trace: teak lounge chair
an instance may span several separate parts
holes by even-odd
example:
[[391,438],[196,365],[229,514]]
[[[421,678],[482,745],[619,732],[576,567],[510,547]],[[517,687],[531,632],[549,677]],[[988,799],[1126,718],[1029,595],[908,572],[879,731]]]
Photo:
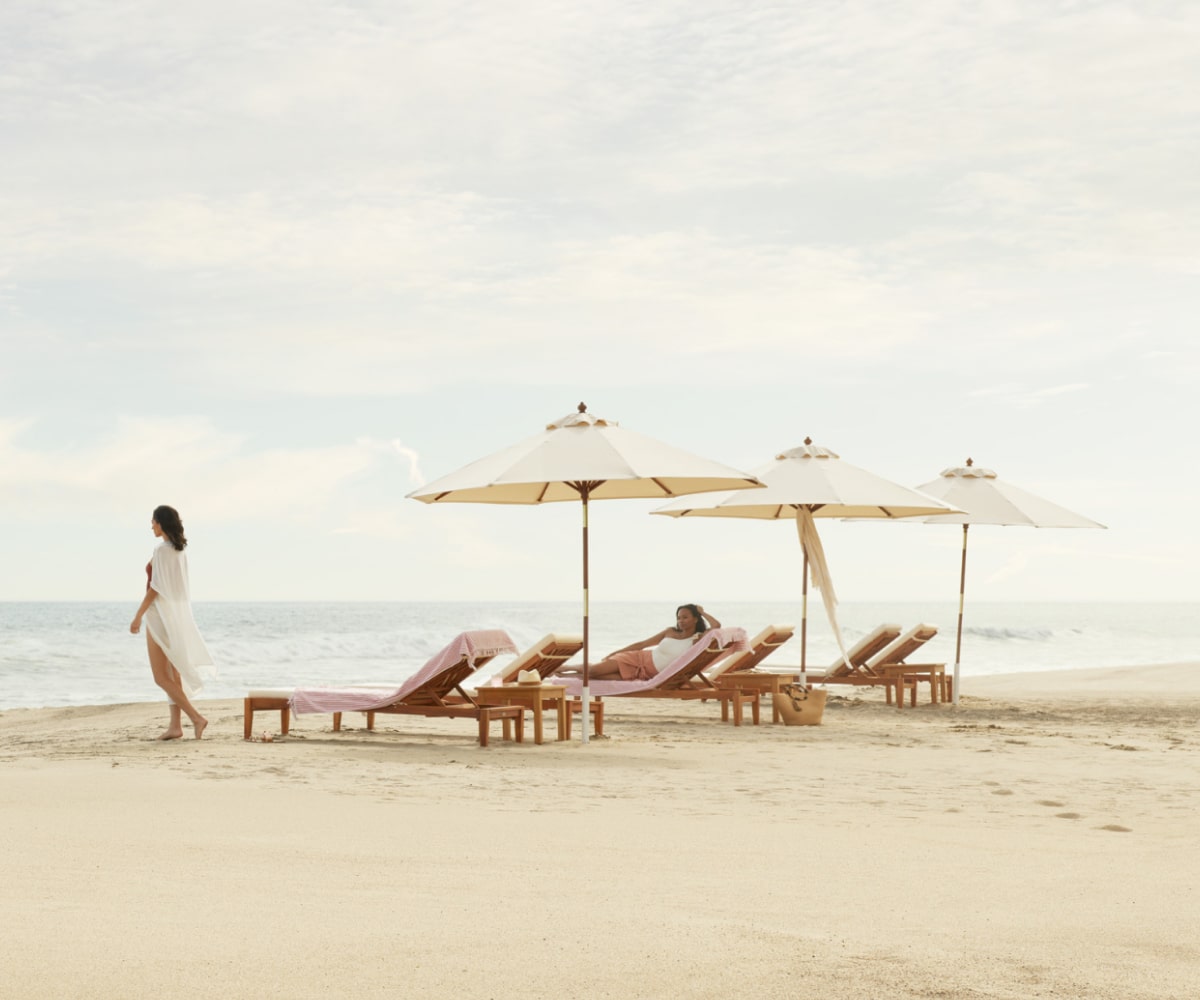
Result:
[[523,711],[518,705],[480,706],[463,688],[463,681],[498,654],[518,652],[509,637],[503,630],[483,630],[461,633],[398,688],[379,687],[301,688],[293,691],[289,707],[298,714],[333,712],[335,732],[341,730],[341,714],[346,711],[361,711],[367,714],[367,729],[372,731],[376,714],[402,714],[432,717],[470,718],[478,720],[480,745],[487,747],[490,722],[498,720],[515,719],[517,742],[523,742]]
[[[763,671],[757,669],[759,664],[779,647],[791,639],[794,633],[794,625],[769,625],[750,640],[749,649],[726,656],[706,672],[706,676],[718,687],[757,691],[762,695],[779,693],[782,685],[799,681],[799,674]],[[772,723],[778,723],[782,719],[773,697]]]
[[847,651],[847,659],[839,658],[823,673],[808,672],[807,679],[809,683],[818,684],[838,683],[875,686],[886,682],[869,665],[870,661],[901,636],[903,630],[901,626],[893,624],[881,624],[864,636]]
[[[613,697],[670,698],[684,700],[720,700],[723,721],[729,721],[729,709],[732,704],[734,726],[741,726],[744,705],[750,703],[754,725],[759,724],[760,697],[757,691],[748,691],[735,687],[718,687],[703,674],[728,654],[749,649],[744,630],[739,628],[709,629],[691,646],[649,680],[590,680],[589,691],[592,698]],[[566,685],[569,694],[578,697],[582,691],[582,677],[573,676],[558,678]]]
[[583,646],[582,635],[550,633],[531,646],[514,660],[489,683],[511,684],[516,682],[521,671],[536,670],[543,681],[551,677],[573,657],[581,651]]
[[888,703],[891,703],[894,688],[898,707],[902,709],[905,690],[909,692],[911,705],[916,706],[916,686],[922,681],[930,685],[930,702],[935,703],[949,701],[952,696],[952,679],[946,677],[945,663],[909,663],[909,658],[938,634],[937,626],[921,623],[910,629],[872,657],[866,666],[872,673],[880,678],[887,688]]

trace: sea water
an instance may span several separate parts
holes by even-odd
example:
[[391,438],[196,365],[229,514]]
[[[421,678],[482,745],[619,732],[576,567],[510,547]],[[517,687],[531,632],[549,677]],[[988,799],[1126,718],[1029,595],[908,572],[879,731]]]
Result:
[[[205,686],[200,698],[240,698],[251,688],[286,688],[310,684],[399,683],[462,630],[503,628],[521,650],[548,632],[581,632],[581,602],[527,603],[338,603],[200,602],[194,606],[195,617],[217,665],[218,678]],[[967,603],[961,657],[963,679],[985,674],[1200,661],[1200,604]],[[0,602],[0,709],[160,701],[164,696],[152,683],[143,637],[127,632],[135,607],[127,602]],[[842,603],[836,613],[847,646],[884,621],[906,628],[925,621],[941,629],[920,656],[921,661],[954,663],[957,603]],[[674,623],[674,605],[592,601],[590,608],[591,661]],[[743,627],[751,635],[768,624],[799,624],[799,603],[729,603],[707,607],[726,625]],[[837,644],[820,600],[809,603],[807,661],[810,669],[822,669],[837,658]],[[793,667],[800,662],[799,633],[764,666]],[[509,657],[499,657],[481,676],[502,667]]]

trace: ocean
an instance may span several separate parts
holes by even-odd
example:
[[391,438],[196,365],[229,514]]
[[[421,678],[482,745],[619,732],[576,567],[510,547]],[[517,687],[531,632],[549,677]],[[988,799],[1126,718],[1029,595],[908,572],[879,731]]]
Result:
[[[522,650],[548,632],[580,632],[582,611],[580,602],[345,603],[201,602],[194,606],[195,617],[217,663],[218,677],[199,694],[200,699],[241,698],[249,688],[401,681],[462,630],[504,628]],[[966,605],[962,660],[963,691],[969,691],[969,678],[986,674],[1200,661],[1200,604],[979,603]],[[143,638],[127,632],[136,605],[126,602],[0,602],[0,709],[152,702],[164,698],[151,679]],[[957,603],[843,603],[838,612],[847,645],[884,621],[908,627],[926,621],[941,629],[920,659],[953,664]],[[673,604],[591,602],[591,652],[593,663],[609,652],[674,623]],[[799,623],[799,603],[730,603],[707,607],[726,625],[743,627],[751,635],[769,623]],[[809,604],[808,665],[818,670],[837,658],[837,647],[819,599]],[[781,667],[799,664],[799,635],[768,660],[768,666]]]

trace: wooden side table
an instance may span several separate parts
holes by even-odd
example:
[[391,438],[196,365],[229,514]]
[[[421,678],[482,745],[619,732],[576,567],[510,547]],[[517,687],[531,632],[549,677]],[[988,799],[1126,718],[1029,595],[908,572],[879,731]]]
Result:
[[783,684],[799,683],[800,675],[753,671],[741,671],[719,675],[714,682],[719,689],[739,689],[745,691],[757,691],[761,695],[772,694],[772,724],[781,722],[781,715],[774,702],[774,696],[779,695]]
[[475,699],[479,705],[518,705],[533,712],[535,744],[543,743],[543,709],[548,704],[556,710],[558,727],[557,740],[568,740],[569,708],[566,697],[566,687],[562,685],[513,683],[501,685],[483,685],[476,690]]

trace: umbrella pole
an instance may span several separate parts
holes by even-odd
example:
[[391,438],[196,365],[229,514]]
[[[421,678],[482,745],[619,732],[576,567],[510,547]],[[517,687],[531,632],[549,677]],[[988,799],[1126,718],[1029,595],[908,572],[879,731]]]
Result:
[[802,685],[807,686],[806,663],[807,628],[808,606],[808,555],[807,548],[802,545],[803,557],[802,602],[801,633],[801,650],[800,679]]
[[963,539],[960,578],[960,587],[957,630],[953,684],[952,704],[956,707],[959,703],[960,683],[960,669],[964,606],[968,531],[969,525],[963,524]]
[[590,719],[589,668],[589,588],[588,565],[588,488],[585,484],[580,491],[582,501],[583,591],[583,651],[581,741],[585,746],[588,742],[588,728]]

